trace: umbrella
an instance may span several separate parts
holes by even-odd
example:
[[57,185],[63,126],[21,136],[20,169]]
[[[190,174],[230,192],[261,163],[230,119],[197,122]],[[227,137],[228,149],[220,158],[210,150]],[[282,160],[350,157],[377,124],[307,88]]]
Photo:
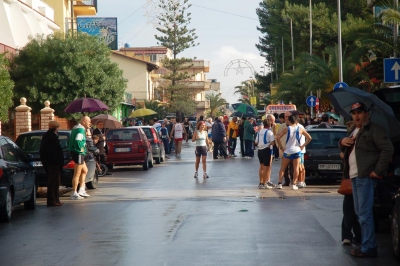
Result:
[[132,114],[128,117],[140,117],[150,115],[156,114],[158,113],[150,109],[144,108],[140,108],[142,109],[138,109],[131,113]]
[[80,98],[73,101],[64,109],[64,111],[70,113],[89,112],[89,113],[94,112],[101,111],[105,111],[109,109],[109,107],[101,101],[97,99],[93,98],[89,98],[83,97],[85,98]]
[[122,127],[122,123],[118,121],[118,119],[111,115],[105,114],[101,114],[96,116],[91,119],[92,124],[96,125],[99,122],[103,122],[104,126],[104,128],[108,128],[113,129]]
[[334,118],[332,119],[340,120],[340,116],[334,113],[328,112],[324,113],[328,115],[328,116]]
[[378,98],[376,95],[364,91],[357,88],[349,87],[337,89],[327,94],[328,97],[331,101],[335,108],[345,119],[350,120],[352,119],[350,112],[352,105],[357,102],[361,102],[365,104],[370,110],[370,121],[382,126],[386,131],[388,135],[392,140],[397,137],[400,137],[400,126],[397,120],[391,107]]
[[245,116],[252,116],[254,117],[258,115],[257,109],[256,111],[251,105],[240,103],[242,104],[232,104],[233,109],[234,107],[235,112],[240,112]]

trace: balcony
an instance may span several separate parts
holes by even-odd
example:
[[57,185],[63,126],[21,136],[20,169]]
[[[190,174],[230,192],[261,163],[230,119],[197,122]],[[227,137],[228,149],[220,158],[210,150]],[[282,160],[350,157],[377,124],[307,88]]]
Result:
[[97,0],[83,0],[79,1],[73,1],[73,7],[75,16],[87,16],[96,15],[97,13]]
[[209,109],[210,107],[210,101],[196,101],[196,109]]
[[188,64],[188,68],[190,64],[191,65],[193,65],[188,69],[201,69],[204,71],[202,72],[208,73],[210,68],[210,61],[208,60],[193,60],[192,63]]
[[195,92],[198,93],[204,91],[208,91],[210,88],[211,82],[209,81],[196,81],[188,80],[186,81],[179,81],[178,83],[186,86],[191,89]]

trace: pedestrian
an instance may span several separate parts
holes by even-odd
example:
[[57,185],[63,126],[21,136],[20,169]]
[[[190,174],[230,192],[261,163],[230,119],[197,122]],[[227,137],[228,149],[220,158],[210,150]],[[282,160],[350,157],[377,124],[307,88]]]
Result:
[[[173,126],[174,128],[175,122],[175,118],[171,118],[169,123],[167,124],[167,128],[168,132],[171,133]],[[175,151],[174,139],[172,135],[170,134],[170,146],[169,149],[170,153]]]
[[327,114],[323,114],[321,117],[321,121],[317,127],[318,128],[333,128],[330,125],[332,124],[329,122],[329,118]]
[[244,144],[244,138],[243,140],[244,134],[244,123],[245,119],[243,118],[241,119],[240,119],[239,123],[239,127],[238,131],[240,142],[240,152],[242,157],[246,157],[245,153]]
[[180,118],[178,116],[176,119],[176,122],[171,131],[170,135],[173,136],[175,144],[175,157],[179,159],[181,159],[181,155],[182,141],[185,139],[187,139],[188,135],[184,127],[180,122]]
[[228,154],[226,152],[225,141],[226,143],[226,133],[225,128],[222,122],[223,117],[221,116],[216,118],[212,127],[212,140],[214,145],[213,154],[213,159],[218,159],[218,154],[219,150],[221,152],[223,157],[226,159],[228,158]]
[[[275,137],[276,144],[278,145],[277,137],[288,125],[289,124],[288,119],[291,114],[290,112],[286,112],[280,114],[279,118],[281,122],[281,124],[277,133]],[[288,166],[285,170],[284,177],[285,182],[284,182],[283,186],[289,186],[293,177],[293,165],[291,161]],[[287,135],[285,134],[284,133],[280,139],[280,141],[282,149],[279,149],[279,158],[283,158],[283,153],[286,148],[286,139]]]
[[253,125],[254,120],[256,120],[252,117],[249,117],[244,123],[244,136],[243,136],[245,147],[245,154],[246,154],[245,158],[248,159],[252,159],[254,156],[254,152],[253,147],[255,131]]
[[[99,159],[98,162],[102,164],[106,165],[107,161],[107,149],[104,124],[102,121],[98,121],[100,122],[97,122],[96,127],[93,131],[93,136],[98,136],[98,141],[95,145],[99,150],[98,156],[95,156]],[[106,175],[113,175],[107,171],[106,170]]]
[[169,158],[168,154],[170,154],[169,147],[170,138],[168,130],[166,126],[166,122],[164,121],[159,132],[160,137],[164,145],[164,146],[166,157],[168,160]]
[[237,143],[238,129],[239,131],[239,125],[237,124],[237,120],[238,120],[236,116],[234,116],[230,122],[228,126],[228,130],[227,132],[229,140],[229,153],[231,157],[236,157],[235,152],[236,147]]
[[196,126],[196,129],[194,133],[192,138],[192,142],[196,142],[195,154],[196,158],[195,165],[195,171],[194,178],[198,178],[198,170],[200,162],[200,156],[202,160],[203,174],[203,178],[209,178],[208,174],[206,172],[206,162],[208,146],[208,136],[205,122],[203,121],[199,121]]
[[60,177],[64,164],[64,156],[63,151],[58,138],[58,131],[60,124],[56,121],[50,121],[48,124],[48,131],[43,135],[39,151],[40,155],[40,159],[43,165],[47,178],[47,206],[59,206],[63,205],[59,198]]
[[392,157],[394,149],[392,144],[385,131],[382,127],[369,121],[369,111],[365,104],[361,102],[356,102],[351,107],[350,111],[354,124],[350,129],[350,136],[343,138],[338,142],[344,155],[344,168],[343,170],[344,178],[352,180],[352,188],[355,212],[357,214],[361,229],[361,248],[351,250],[351,255],[357,258],[377,257],[377,245],[375,235],[373,212],[374,198],[374,189],[377,179],[386,174],[388,165]]
[[186,132],[188,133],[188,137],[186,139],[186,143],[188,143],[188,139],[192,137],[189,133],[190,133],[190,124],[188,118],[186,117],[183,124]]
[[206,125],[208,134],[209,148],[208,150],[211,152],[213,151],[212,134],[212,126],[213,124],[212,119],[211,117],[207,118],[206,123]]
[[260,165],[259,170],[259,180],[260,180],[258,188],[263,189],[265,188],[270,189],[274,187],[267,183],[270,182],[271,167],[272,161],[272,157],[274,141],[274,136],[272,128],[271,130],[271,125],[267,119],[263,119],[263,128],[258,132],[256,137],[255,142],[258,148],[258,156]]
[[[74,162],[74,173],[72,181],[73,191],[71,199],[75,200],[82,199],[89,196],[85,190],[85,183],[86,177],[88,170],[84,159],[87,152],[86,145],[86,131],[90,126],[90,119],[88,116],[84,116],[77,125],[73,127],[69,141],[69,145],[68,148],[71,154],[72,159]],[[77,190],[79,184],[80,186],[79,193]]]
[[[290,115],[288,118],[289,125],[278,135],[276,140],[280,149],[284,149],[280,140],[283,135],[287,134],[286,142],[286,147],[283,154],[282,162],[281,167],[279,173],[279,179],[277,188],[282,189],[282,181],[284,174],[285,170],[291,161],[293,162],[293,172],[292,187],[295,191],[299,188],[295,185],[297,181],[299,168],[301,150],[311,141],[311,136],[307,133],[305,129],[297,125],[297,121],[295,115]],[[305,135],[306,139],[305,144],[301,144],[301,135]]]
[[[299,187],[297,188],[304,188],[306,187],[305,178],[305,172],[304,159],[304,155],[306,152],[306,147],[304,146],[305,147],[301,150],[300,157],[299,168],[298,181],[296,185]],[[299,127],[304,129],[304,125],[303,125],[299,122],[298,118],[301,113],[302,112],[294,111],[293,110],[292,115],[295,115],[297,121],[297,123],[296,123]],[[301,135],[300,141],[300,145],[306,144],[305,143],[305,136],[303,135]]]

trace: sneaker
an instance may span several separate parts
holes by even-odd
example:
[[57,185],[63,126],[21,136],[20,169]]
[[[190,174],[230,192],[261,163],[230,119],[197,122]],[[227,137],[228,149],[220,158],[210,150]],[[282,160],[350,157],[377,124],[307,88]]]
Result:
[[300,182],[297,184],[298,188],[305,188],[306,187],[304,182]]
[[198,178],[198,172],[195,172],[194,177],[194,178]]
[[298,186],[294,185],[292,185],[293,190],[298,190]]
[[70,198],[73,200],[80,200],[85,198],[81,196],[76,192],[74,192],[71,196]]
[[209,177],[206,172],[205,174],[204,172],[203,177],[204,178],[209,178]]
[[280,182],[276,187],[276,188],[281,189],[282,189],[282,184]]
[[84,197],[90,197],[89,193],[88,195],[86,191],[80,191],[78,192],[79,196]]
[[348,239],[343,239],[342,244],[345,245],[351,245],[352,241]]
[[264,184],[260,183],[258,186],[259,189],[264,189],[265,188]]
[[264,183],[264,188],[267,189],[272,189],[273,187],[274,186],[270,186],[267,182],[265,185]]
[[270,181],[269,180],[266,184],[269,186],[273,187],[277,186],[274,184]]

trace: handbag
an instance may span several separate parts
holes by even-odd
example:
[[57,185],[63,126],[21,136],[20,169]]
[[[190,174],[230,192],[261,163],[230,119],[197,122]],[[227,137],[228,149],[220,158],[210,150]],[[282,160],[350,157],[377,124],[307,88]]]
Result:
[[343,177],[339,190],[338,188],[338,193],[344,195],[352,195],[352,183],[351,179],[344,179]]

